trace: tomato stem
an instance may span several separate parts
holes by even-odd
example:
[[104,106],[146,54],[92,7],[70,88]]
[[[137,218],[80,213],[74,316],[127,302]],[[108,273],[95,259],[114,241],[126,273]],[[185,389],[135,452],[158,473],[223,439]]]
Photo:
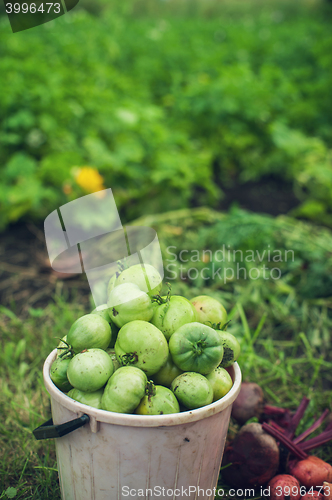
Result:
[[72,357],[74,354],[74,352],[72,348],[71,347],[69,348],[59,348],[62,349],[67,349],[57,357],[64,359]]
[[164,304],[166,303],[166,299],[165,299],[160,296],[160,294],[156,295],[155,294],[152,298],[152,302],[157,302],[159,306],[160,305]]
[[61,353],[58,357],[61,358],[72,357],[74,354],[74,352],[71,345],[70,345],[64,340],[60,338],[56,337],[59,340],[66,344],[66,347],[58,347],[56,348],[65,351]]
[[217,323],[214,323],[210,322],[212,328],[216,330],[222,331],[226,331],[229,324],[230,324],[231,320],[229,320],[229,321],[222,325],[222,323],[221,322]]
[[169,305],[165,308],[165,313],[166,313],[170,303],[171,294],[171,290],[172,286],[171,284],[167,282],[166,285],[168,286],[168,290],[167,294],[165,298],[161,297],[160,293],[152,297],[152,302],[157,302],[159,306],[160,305],[165,304]]
[[206,348],[206,343],[204,340],[200,340],[198,341],[193,343],[192,348],[193,346],[193,352],[194,356],[199,356],[203,353],[205,346]]
[[123,270],[128,269],[128,265],[126,261],[126,260],[125,256],[122,260],[118,260],[117,262],[118,268],[120,272],[120,274]]
[[149,401],[150,401],[152,396],[155,396],[156,392],[156,388],[155,385],[152,380],[149,380],[146,385],[145,393],[148,397]]
[[138,359],[137,353],[133,352],[134,353],[127,353],[121,356],[120,356],[122,364],[124,365],[128,365],[132,364],[137,363]]
[[166,282],[166,284],[168,288],[168,290],[166,298],[166,302],[168,302],[169,304],[170,300],[171,292],[172,285],[168,282]]

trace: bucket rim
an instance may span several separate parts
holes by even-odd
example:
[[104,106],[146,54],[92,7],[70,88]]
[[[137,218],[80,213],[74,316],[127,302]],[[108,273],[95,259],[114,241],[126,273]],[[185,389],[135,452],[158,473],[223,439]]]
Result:
[[229,392],[222,398],[211,404],[195,409],[173,414],[157,415],[143,415],[119,413],[102,410],[77,402],[58,389],[50,378],[50,371],[52,364],[56,357],[58,349],[54,349],[45,360],[43,368],[43,375],[45,387],[51,398],[69,410],[78,415],[86,414],[94,420],[99,422],[117,425],[136,427],[159,427],[180,425],[204,419],[221,412],[233,404],[240,391],[242,378],[241,370],[237,362],[230,367],[229,372],[233,380],[233,385]]

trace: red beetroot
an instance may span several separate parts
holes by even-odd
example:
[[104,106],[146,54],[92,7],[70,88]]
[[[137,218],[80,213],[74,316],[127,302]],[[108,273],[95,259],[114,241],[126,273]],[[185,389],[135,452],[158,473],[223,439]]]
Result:
[[270,488],[270,500],[283,500],[287,499],[299,500],[301,496],[300,489],[300,484],[296,478],[290,475],[286,474],[281,474],[272,478],[268,484],[268,488]]
[[288,470],[290,474],[297,478],[300,484],[308,488],[322,486],[324,481],[331,482],[332,480],[332,466],[326,462],[317,457],[313,456],[309,456],[303,460],[291,460],[288,465]]
[[255,417],[260,417],[263,412],[264,404],[264,397],[263,392],[261,388],[258,384],[254,383],[242,383],[241,389],[239,394],[233,404],[232,411],[232,417],[241,425],[245,424],[250,418]]
[[225,450],[223,465],[231,463],[223,472],[223,477],[228,484],[235,487],[243,488],[263,485],[267,482],[276,474],[279,464],[279,449],[275,439],[264,431],[259,423],[250,423],[242,427],[230,447]]
[[324,500],[325,498],[325,496],[321,493],[315,490],[314,490],[307,493],[301,497],[301,500]]

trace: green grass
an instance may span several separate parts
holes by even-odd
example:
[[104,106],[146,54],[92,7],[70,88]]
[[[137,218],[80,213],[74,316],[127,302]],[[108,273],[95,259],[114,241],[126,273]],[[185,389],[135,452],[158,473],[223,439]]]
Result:
[[[17,490],[16,499],[60,500],[60,492],[58,482],[54,440],[36,442],[31,431],[50,417],[49,397],[43,385],[42,374],[43,361],[58,342],[55,338],[65,334],[74,320],[85,311],[73,304],[67,304],[65,299],[55,295],[53,303],[47,306],[40,317],[31,316],[23,321],[15,317],[9,318],[7,312],[3,310],[0,316],[0,324],[3,334],[3,339],[1,352],[0,406],[3,419],[0,424],[0,471],[1,477],[0,492],[7,499],[5,492],[9,486]],[[331,394],[330,390],[324,387],[324,373],[332,372],[332,363],[324,359],[309,343],[304,333],[300,331],[292,340],[282,341],[266,337],[263,322],[254,329],[250,329],[243,309],[240,304],[236,304],[230,314],[233,325],[230,331],[242,332],[241,339],[242,354],[239,360],[244,379],[258,382],[263,388],[267,401],[271,404],[293,409],[298,405],[303,395],[310,398],[311,402],[299,430],[311,424],[314,419],[327,405]],[[330,446],[320,447],[316,454],[326,460],[332,462],[332,451]],[[233,433],[237,428],[234,422],[231,427]]]
[[21,319],[5,308],[0,309],[1,348],[0,365],[0,404],[2,419],[0,423],[1,442],[0,461],[0,498],[8,498],[4,492],[10,487],[17,489],[16,499],[58,500],[60,496],[57,477],[57,468],[54,441],[35,441],[32,430],[51,417],[49,396],[44,388],[42,373],[43,361],[58,342],[56,337],[62,337],[77,317],[83,314],[83,310],[77,305],[68,305],[63,297],[56,295],[50,304],[43,310],[30,310],[29,317]]
[[[278,284],[262,280],[235,280],[225,285],[211,282],[203,285],[191,280],[172,280],[173,291],[191,298],[200,293],[209,293],[225,302],[231,320],[229,331],[236,335],[241,343],[242,352],[239,360],[244,380],[256,382],[262,386],[267,402],[294,410],[305,394],[311,401],[298,431],[304,430],[327,407],[331,408],[332,362],[329,332],[332,324],[331,303],[330,296],[305,298],[301,296],[302,281],[296,281],[296,272],[289,268],[284,271],[283,279]],[[32,430],[50,417],[50,407],[49,398],[43,384],[42,371],[43,362],[49,353],[57,344],[57,339],[64,336],[75,319],[86,312],[81,304],[80,291],[69,303],[65,285],[57,290],[46,308],[30,309],[29,313],[22,317],[3,307],[0,308],[1,347],[0,353],[0,412],[2,416],[0,423],[0,498],[10,498],[16,492],[17,499],[59,500],[60,496],[58,482],[54,440],[37,442],[32,435]],[[164,254],[164,264],[167,264],[167,245],[171,243],[177,247],[177,253],[184,248],[218,248],[218,243],[211,247],[207,246],[209,230],[214,232],[222,220],[224,227],[229,223],[233,226],[233,239],[238,231],[235,222],[240,215],[224,214],[201,209],[194,211],[182,211],[155,216],[137,221],[157,228]],[[301,260],[312,244],[308,235],[315,230],[312,226],[302,226],[297,223],[293,228],[293,243],[296,239],[296,229],[303,244],[303,252],[296,255]],[[314,236],[318,247],[323,248],[316,256],[318,262],[325,258],[324,245],[329,245],[331,235],[322,230]],[[291,224],[292,220],[266,218],[265,225],[269,220],[276,225],[280,245],[282,231]],[[332,463],[332,446],[325,445],[314,453]],[[247,225],[252,224],[261,216],[246,214]],[[303,270],[302,280],[310,282],[309,270]],[[238,427],[232,422],[230,428],[233,434]],[[273,244],[275,233],[268,240]]]

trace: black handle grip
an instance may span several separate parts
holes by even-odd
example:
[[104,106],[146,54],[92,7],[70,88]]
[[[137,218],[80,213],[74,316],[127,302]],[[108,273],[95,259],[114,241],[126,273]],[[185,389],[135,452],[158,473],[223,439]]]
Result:
[[90,421],[89,415],[83,414],[82,416],[68,422],[62,423],[64,424],[54,425],[52,418],[47,421],[37,428],[32,431],[36,439],[38,440],[61,437],[81,427]]

